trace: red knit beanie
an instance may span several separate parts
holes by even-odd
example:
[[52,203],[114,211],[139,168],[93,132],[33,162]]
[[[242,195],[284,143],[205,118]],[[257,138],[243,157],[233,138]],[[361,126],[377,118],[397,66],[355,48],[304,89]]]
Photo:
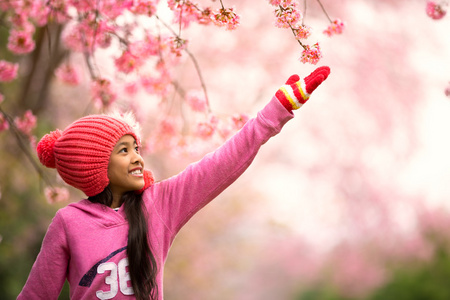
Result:
[[[69,125],[64,131],[56,130],[44,136],[37,145],[37,152],[40,162],[47,167],[52,168],[56,168],[63,180],[68,184],[83,191],[88,196],[93,196],[98,194],[104,190],[109,184],[108,173],[108,166],[110,157],[114,147],[121,137],[128,134],[133,136],[140,146],[140,140],[135,129],[127,122],[123,119],[106,115],[91,115],[82,118]],[[153,182],[153,178],[150,172],[147,171],[146,188]]]

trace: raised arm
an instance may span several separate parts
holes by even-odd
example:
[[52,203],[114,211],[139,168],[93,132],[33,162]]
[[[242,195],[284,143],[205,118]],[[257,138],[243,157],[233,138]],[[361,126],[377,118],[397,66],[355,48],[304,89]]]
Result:
[[320,67],[302,81],[297,75],[291,76],[285,85],[280,88],[270,102],[258,113],[256,118],[249,120],[242,129],[215,151],[207,155],[199,161],[188,166],[183,172],[169,179],[156,184],[144,194],[144,199],[154,207],[149,207],[150,211],[156,208],[163,221],[170,230],[174,236],[183,225],[199,210],[218,195],[238,178],[248,167],[254,159],[260,148],[264,144],[273,136],[280,132],[285,123],[294,117],[292,110],[301,107],[308,99],[317,86],[326,79],[330,71],[328,67]]

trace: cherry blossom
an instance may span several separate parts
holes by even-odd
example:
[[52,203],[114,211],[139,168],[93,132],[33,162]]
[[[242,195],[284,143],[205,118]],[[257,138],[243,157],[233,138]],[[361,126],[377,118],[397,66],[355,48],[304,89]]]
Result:
[[227,30],[233,30],[237,28],[240,24],[240,17],[239,15],[235,13],[234,8],[221,8],[215,12],[214,13],[213,19],[214,23],[218,26],[226,27]]
[[237,130],[241,129],[249,119],[249,116],[246,114],[241,113],[233,116],[232,115],[232,119],[233,127],[236,131]]
[[92,82],[91,91],[94,103],[98,109],[107,109],[113,104],[117,97],[117,94],[113,91],[110,80],[103,78],[99,78]]
[[147,139],[146,146],[146,151],[151,152],[155,152],[162,149],[165,151],[168,149],[176,150],[180,145],[180,140],[181,136],[177,133],[179,132],[178,120],[170,116],[166,116],[159,121],[154,131],[151,136]]
[[306,25],[301,25],[298,27],[293,29],[296,39],[300,40],[303,39],[307,39],[311,34],[311,27],[310,27]]
[[139,89],[138,83],[133,81],[134,82],[127,82],[124,86],[124,91],[129,95],[136,95]]
[[19,66],[17,63],[11,63],[4,60],[0,60],[0,81],[5,82],[9,82],[13,80],[17,77],[17,74]]
[[203,112],[207,110],[207,102],[205,98],[204,92],[199,90],[192,90],[187,93],[185,98],[187,103],[191,109],[197,112]]
[[15,125],[20,131],[29,136],[31,135],[31,131],[35,128],[37,123],[37,119],[30,110],[27,110],[22,117],[18,117],[14,118],[14,123]]
[[196,135],[199,137],[203,139],[208,139],[215,133],[215,129],[214,124],[207,122],[200,122],[197,124]]
[[285,0],[269,0],[269,4],[274,5],[272,6],[277,6],[281,5],[281,3]]
[[16,54],[26,54],[34,50],[35,46],[35,43],[32,37],[33,32],[27,31],[23,31],[12,29],[11,31],[10,29],[10,34],[8,40],[7,48],[12,52]]
[[198,123],[197,126],[195,134],[202,139],[208,139],[212,137],[216,131],[218,123],[218,119],[216,116],[212,115],[207,121]]
[[123,51],[122,55],[118,58],[115,61],[115,65],[118,70],[126,74],[133,72],[141,63],[140,59],[129,51],[127,50],[128,51]]
[[231,125],[230,126],[230,122],[226,122],[222,121],[218,123],[217,130],[216,130],[218,134],[222,139],[226,139],[229,138],[234,131]]
[[8,122],[2,113],[0,113],[0,132],[4,131],[9,129],[9,124]]
[[140,81],[145,91],[150,94],[154,94],[164,96],[170,91],[170,88],[171,78],[168,73],[163,71],[160,75],[160,76],[145,75],[141,77]]
[[175,122],[173,119],[166,118],[160,122],[159,127],[159,133],[164,136],[175,136],[177,133]]
[[167,40],[167,42],[169,46],[172,53],[179,57],[182,55],[182,51],[185,50],[188,44],[188,41],[184,39],[182,39],[177,36],[176,37],[172,37]]
[[151,16],[155,14],[157,9],[156,5],[158,4],[158,1],[148,0],[143,0],[139,1],[136,1],[130,10],[135,13],[144,15]]
[[195,22],[202,18],[202,12],[197,5],[189,1],[169,1],[169,7],[173,10],[174,14],[174,18],[173,19],[174,23],[180,23],[184,29],[187,27],[193,22]]
[[[71,6],[72,6],[77,9],[77,11],[82,13],[85,12],[92,10],[92,1],[86,0],[70,0],[69,2]],[[59,2],[63,2],[64,1],[58,0],[55,1]]]
[[433,1],[427,1],[426,8],[426,12],[429,17],[435,20],[437,20],[441,19],[446,15],[446,11],[444,10],[443,6]]
[[33,24],[29,21],[28,16],[25,14],[14,14],[9,17],[9,21],[12,27],[13,28],[18,31],[34,32],[35,29]]
[[[33,22],[36,26],[41,27],[45,26],[48,22],[49,18],[53,17],[53,16],[49,14],[52,12],[51,8],[46,2],[42,1],[35,1],[35,5],[33,10],[31,11],[29,15],[29,19],[33,21]],[[62,23],[68,20],[66,15],[64,18],[55,18],[57,22]]]
[[345,26],[344,22],[343,22],[339,19],[337,19],[333,21],[325,31],[324,29],[324,34],[328,35],[330,37],[333,35],[338,34],[342,34],[343,30]]
[[96,50],[95,47],[107,48],[111,45],[112,39],[111,33],[113,32],[113,28],[106,22],[102,21],[95,23],[90,22],[88,19],[83,20],[83,21],[68,28],[64,35],[63,39],[67,47],[71,49],[78,52],[90,53]]
[[297,27],[300,22],[301,22],[303,17],[300,11],[298,6],[298,2],[294,1],[280,1],[280,2],[275,9],[275,15],[276,19],[275,24],[276,27],[285,28],[290,28]]
[[197,15],[197,22],[202,25],[208,25],[212,23],[213,21],[213,10],[210,8],[208,7],[202,10],[200,15]]
[[69,5],[71,4],[70,2],[62,0],[49,0],[47,4],[48,10],[48,16],[52,19],[59,23],[63,23],[69,21],[70,19],[68,12]]
[[300,61],[304,63],[310,63],[315,65],[322,57],[322,54],[320,48],[319,43],[315,43],[312,47],[308,45],[305,45],[301,57],[300,56]]
[[68,63],[65,63],[56,69],[55,72],[56,77],[66,84],[74,86],[79,84],[81,79],[80,78],[80,74],[79,70],[72,65]]
[[46,187],[44,190],[44,194],[48,203],[51,204],[67,201],[69,198],[69,192],[66,188],[56,187]]
[[10,9],[11,7],[9,1],[0,1],[0,10],[2,11],[6,11]]

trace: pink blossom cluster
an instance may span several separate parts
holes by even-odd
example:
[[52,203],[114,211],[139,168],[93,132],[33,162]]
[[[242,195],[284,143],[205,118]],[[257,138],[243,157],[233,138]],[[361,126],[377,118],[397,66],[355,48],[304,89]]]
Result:
[[186,101],[188,105],[193,111],[198,112],[205,112],[207,109],[207,103],[204,92],[202,91],[196,90],[192,90],[187,93],[185,97]]
[[293,31],[296,39],[299,40],[307,39],[311,34],[311,27],[302,24],[302,25],[299,26],[295,28],[293,28]]
[[66,188],[56,187],[46,187],[44,190],[44,194],[48,203],[52,204],[69,200],[69,192]]
[[221,8],[219,9],[213,13],[213,18],[214,24],[221,27],[225,27],[228,30],[233,30],[237,28],[240,24],[240,17],[239,15],[235,13],[234,8]]
[[[66,25],[62,37],[64,45],[69,51],[82,53],[89,58],[99,49],[105,49],[118,43],[123,51],[113,59],[116,70],[125,74],[137,73],[143,65],[153,65],[156,75],[140,77],[134,85],[135,92],[140,85],[149,93],[164,95],[169,91],[173,81],[171,74],[167,70],[177,63],[179,58],[188,45],[188,40],[180,38],[181,34],[171,30],[152,32],[147,28],[140,26],[140,21],[152,18],[159,22],[157,11],[160,0],[103,0],[99,1],[81,0],[19,0],[15,1],[0,1],[0,9],[4,14],[9,29],[8,48],[12,53],[19,55],[30,53],[36,47],[33,37],[36,27],[42,27],[50,21]],[[181,25],[180,29],[186,27],[192,22],[204,25],[214,24],[231,30],[238,26],[240,18],[233,8],[225,8],[221,2],[221,8],[216,10],[211,7],[204,7],[190,0],[168,0],[167,4],[174,14],[174,23]],[[92,98],[97,108],[108,108],[118,96],[111,90],[111,81],[98,78],[102,77],[98,70],[93,70],[95,66],[88,64],[92,82]],[[80,71],[67,61],[55,70],[56,77],[66,84],[75,85],[80,83]],[[3,62],[0,66],[0,80],[7,81],[14,79],[17,73],[17,66]]]
[[10,34],[8,40],[7,49],[16,54],[26,54],[34,50],[35,46],[35,42],[32,38],[34,31],[29,31],[12,29],[11,31],[10,29]]
[[228,30],[235,30],[240,24],[240,16],[235,11],[235,7],[228,8],[222,7],[216,10],[214,10],[210,7],[203,8],[197,3],[187,0],[169,0],[168,2],[169,8],[175,13],[174,22],[180,24],[184,27],[188,26],[193,22],[203,25],[215,24],[217,26],[224,27]]
[[272,3],[277,3],[271,5],[275,5],[275,11],[274,11],[276,19],[275,26],[282,28],[289,28],[298,29],[301,25],[302,20],[303,16],[299,9],[299,5],[297,1],[291,0],[283,0],[279,1],[272,1]]
[[176,55],[175,56],[179,57],[182,55],[182,51],[183,51],[187,48],[188,42],[188,41],[177,36],[176,36],[168,39],[168,41],[169,47],[172,53]]
[[167,95],[171,90],[171,86],[172,78],[169,72],[165,70],[161,70],[158,74],[156,71],[153,75],[143,75],[140,79],[140,83],[144,89],[147,93],[152,94],[158,95],[163,97]]
[[103,78],[98,78],[92,82],[91,88],[91,92],[93,97],[93,101],[96,107],[100,109],[107,109],[113,104],[117,97],[116,93],[113,89],[111,85],[111,81],[107,79]]
[[300,58],[300,61],[304,63],[317,64],[320,59],[321,57],[322,59],[322,54],[320,48],[319,43],[315,43],[312,47],[308,45],[303,46],[305,47]]
[[445,90],[445,95],[448,97],[450,97],[450,81],[446,89]]
[[198,137],[202,139],[209,139],[213,136],[216,131],[217,126],[219,121],[217,117],[216,116],[212,116],[206,121],[205,121],[197,123],[197,126],[195,134]]
[[193,135],[201,140],[211,140],[215,136],[219,140],[223,140],[228,138],[234,133],[242,128],[249,119],[248,115],[244,114],[240,114],[225,118],[220,118],[215,115],[211,115],[204,121],[198,123],[195,131]]
[[146,33],[144,39],[134,42],[128,43],[128,51],[138,58],[144,60],[152,56],[158,55],[160,50],[161,45],[161,38],[154,35],[150,33]]
[[3,82],[9,82],[13,80],[17,77],[17,73],[19,65],[16,63],[11,63],[7,61],[3,60],[0,60],[0,81]]
[[212,10],[210,7],[202,8],[199,5],[188,0],[169,0],[168,3],[169,7],[174,13],[174,22],[179,23],[184,27],[188,26],[193,22],[195,22],[204,25],[208,25],[212,23]]
[[217,134],[219,139],[226,139],[230,137],[233,133],[241,129],[249,119],[248,115],[244,114],[238,114],[233,116],[225,118],[220,118],[214,115],[210,115],[206,121],[199,122],[194,135],[201,139],[209,139],[215,134]]
[[8,50],[15,54],[21,55],[29,53],[35,49],[35,43],[33,39],[33,35],[35,30],[35,25],[32,23],[36,23],[43,26],[46,22],[46,15],[48,11],[42,1],[6,1],[0,9],[6,12],[13,12],[6,14],[7,25],[9,25],[9,33],[7,45]]
[[141,63],[141,59],[137,56],[133,54],[128,50],[124,51],[123,51],[121,56],[116,59],[115,60],[115,65],[118,70],[126,74],[133,72]]
[[75,86],[79,84],[81,79],[80,77],[81,77],[79,70],[71,64],[69,63],[64,63],[59,67],[55,70],[55,74],[58,79],[65,83],[69,85]]
[[[303,48],[302,54],[300,58],[300,62],[306,63],[317,64],[317,63],[323,55],[322,54],[318,42],[311,46],[305,44],[301,42],[311,36],[311,28],[303,23],[303,15],[300,11],[299,6],[299,2],[294,0],[268,0],[269,4],[275,7],[274,14],[276,19],[275,22],[275,26],[282,28],[290,28],[292,31],[295,37]],[[335,19],[337,20],[331,21],[331,25],[323,32],[329,36],[342,33],[345,26],[343,22],[339,19]],[[324,9],[323,10],[328,17]]]
[[103,20],[96,20],[94,14],[88,18],[82,20],[78,23],[73,25],[66,30],[63,38],[65,45],[73,51],[92,54],[97,48],[107,48],[111,45],[114,29],[109,23]]
[[176,156],[182,156],[186,155],[193,156],[203,155],[208,152],[228,138],[235,132],[242,128],[249,118],[247,115],[243,114],[230,117],[221,117],[210,113],[202,120],[195,123],[195,125],[188,130],[184,130],[184,134],[179,133],[184,126],[180,123],[180,119],[177,119],[172,116],[164,116],[158,123],[156,129],[147,140],[147,150],[153,152],[169,150],[171,155]]
[[159,1],[149,0],[143,0],[139,1],[134,1],[133,5],[130,9],[130,11],[136,14],[144,15],[148,16],[152,16],[156,13],[157,9],[157,5]]
[[124,50],[120,56],[114,60],[115,65],[117,70],[122,73],[129,74],[136,71],[145,64],[146,61],[149,57],[157,55],[160,48],[160,41],[155,37],[149,34],[145,36],[144,40],[134,42],[128,44],[126,50]]
[[14,123],[17,128],[27,136],[31,136],[31,131],[36,127],[37,119],[35,115],[34,116],[31,110],[27,110],[22,117],[17,117],[14,119]]
[[9,123],[5,117],[1,112],[0,115],[0,132],[4,131],[9,129]]
[[232,116],[231,120],[232,120],[233,127],[235,130],[239,130],[240,129],[246,124],[249,119],[249,116],[245,114],[239,114]]
[[443,18],[446,14],[446,12],[443,7],[443,4],[437,4],[436,2],[432,1],[427,1],[426,6],[426,12],[429,17],[435,20],[438,20]]
[[125,83],[124,88],[123,88],[125,93],[129,95],[136,95],[138,93],[139,89],[138,83],[134,81],[129,82]]
[[303,23],[303,16],[299,9],[298,1],[290,0],[269,0],[269,3],[276,7],[274,12],[276,20],[275,21],[275,26],[282,28],[290,28],[292,31],[295,37],[303,48],[302,54],[300,58],[300,62],[307,63],[316,64],[322,56],[318,42],[312,46],[305,45],[300,41],[306,39],[310,37],[311,33],[311,28]]
[[342,34],[343,31],[345,26],[344,22],[343,22],[339,19],[337,19],[333,21],[325,31],[324,29],[324,34],[328,35],[330,37],[336,34]]

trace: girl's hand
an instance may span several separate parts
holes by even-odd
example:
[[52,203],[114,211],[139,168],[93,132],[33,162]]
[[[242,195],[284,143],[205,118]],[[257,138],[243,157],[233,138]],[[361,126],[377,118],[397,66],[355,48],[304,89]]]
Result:
[[312,92],[327,78],[330,73],[330,68],[327,66],[323,66],[318,68],[309,75],[302,80],[301,81],[299,75],[292,75],[282,87],[277,91],[275,95],[285,108],[290,111],[300,108],[309,98]]

